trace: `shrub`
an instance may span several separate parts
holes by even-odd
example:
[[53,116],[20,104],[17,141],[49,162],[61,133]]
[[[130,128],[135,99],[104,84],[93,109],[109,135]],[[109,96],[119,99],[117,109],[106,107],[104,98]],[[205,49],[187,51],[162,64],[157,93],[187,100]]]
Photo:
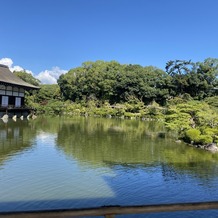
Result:
[[190,143],[194,142],[195,143],[199,142],[200,138],[200,134],[201,134],[200,130],[196,129],[187,129],[189,130],[185,131],[184,140]]
[[128,119],[136,118],[135,117],[135,113],[128,112],[124,112],[124,117]]
[[203,144],[208,144],[213,142],[213,138],[209,135],[201,135],[199,139],[199,143],[205,145]]
[[209,97],[205,99],[205,103],[206,102],[210,105],[218,108],[218,96],[212,96],[214,97]]

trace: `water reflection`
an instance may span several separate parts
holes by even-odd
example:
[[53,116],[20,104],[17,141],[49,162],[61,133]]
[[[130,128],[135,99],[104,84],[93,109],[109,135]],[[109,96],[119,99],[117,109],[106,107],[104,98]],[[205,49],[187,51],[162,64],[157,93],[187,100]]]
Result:
[[119,165],[128,167],[149,166],[161,165],[165,176],[167,168],[171,172],[172,168],[180,172],[196,174],[199,178],[204,177],[213,177],[217,172],[218,155],[207,152],[190,147],[183,144],[176,144],[173,139],[167,136],[164,128],[161,123],[124,120],[118,120],[91,118],[76,118],[72,119],[64,118],[46,118],[42,117],[32,121],[27,120],[14,122],[10,119],[8,123],[1,123],[0,128],[0,160],[1,162],[8,157],[12,156],[24,149],[30,149],[35,141],[41,140],[41,144],[48,140],[50,134],[55,135],[55,140],[46,144],[55,147],[69,157],[76,160],[83,166],[103,167],[107,166],[111,167]]
[[32,122],[27,120],[14,122],[10,119],[8,123],[1,123],[0,128],[0,157],[1,162],[8,157],[12,156],[24,149],[30,149],[35,141],[41,139],[43,144],[48,138],[49,134],[53,134],[56,136],[53,142],[47,143],[51,146],[55,146],[67,156],[77,160],[82,165],[91,165],[95,167],[113,166],[120,165],[128,167],[132,167],[140,165],[145,167],[159,165],[163,167],[164,176],[167,169],[174,169],[180,172],[197,174],[200,178],[205,176],[208,177],[216,175],[218,159],[218,155],[207,152],[190,147],[183,144],[177,144],[169,137],[164,137],[166,132],[162,124],[153,122],[145,122],[125,120],[118,120],[90,118],[76,118],[72,119],[50,118],[49,119],[42,117]]
[[109,119],[87,118],[80,117],[76,118],[50,118],[40,117],[33,121],[24,120],[15,122],[11,120],[7,123],[0,122],[0,210],[53,209],[117,204],[121,205],[178,202],[185,202],[216,199],[218,180],[218,155],[195,149],[184,144],[177,144],[169,137],[161,123]]
[[36,134],[36,130],[33,124],[33,123],[26,121],[21,121],[13,122],[15,121],[9,119],[9,122],[5,123],[0,121],[0,165],[7,159],[26,149],[30,149],[33,144]]
[[[157,137],[160,132],[163,131],[163,126],[158,126],[158,124],[150,123],[144,123],[136,121],[105,120],[98,119],[84,119],[74,123],[62,125],[58,134],[58,146],[68,155],[78,159],[82,162],[101,166],[109,163],[128,164],[144,163],[151,164],[157,161],[162,149],[161,146],[164,140]],[[152,139],[156,137],[156,141]]]
[[[114,166],[121,165],[127,167],[136,167],[140,166],[147,167],[160,165],[163,171],[163,176],[168,177],[173,171],[180,174],[186,174],[188,173],[201,178],[209,179],[217,176],[218,170],[217,166],[218,160],[218,155],[207,152],[190,147],[184,144],[176,144],[173,139],[168,137],[161,123],[150,122],[130,121],[91,119],[82,119],[71,123],[64,123],[59,130],[58,135],[57,144],[59,149],[63,150],[65,154],[73,158],[76,158],[80,163],[85,164],[92,165],[96,167],[107,166],[113,167]],[[165,132],[166,137],[159,137],[164,135]]]

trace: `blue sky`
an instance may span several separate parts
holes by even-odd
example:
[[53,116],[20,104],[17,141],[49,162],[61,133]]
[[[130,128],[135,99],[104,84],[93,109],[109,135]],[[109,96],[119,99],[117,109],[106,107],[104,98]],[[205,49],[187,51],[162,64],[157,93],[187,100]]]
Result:
[[69,69],[80,66],[83,62],[88,61],[104,60],[105,61],[115,60],[123,64],[139,64],[143,66],[152,65],[164,69],[166,62],[170,60],[181,59],[197,61],[202,61],[209,57],[218,58],[218,0],[6,0],[0,0],[1,11],[0,16],[0,63],[7,62],[11,69],[19,69],[14,67],[20,67],[31,72],[45,83],[54,83],[61,73],[66,73]]

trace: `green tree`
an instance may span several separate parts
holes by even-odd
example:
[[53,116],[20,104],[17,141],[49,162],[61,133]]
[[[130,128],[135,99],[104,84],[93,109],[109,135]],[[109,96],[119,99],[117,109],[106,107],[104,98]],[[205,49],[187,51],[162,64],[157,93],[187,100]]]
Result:
[[115,61],[108,62],[100,61],[94,62],[87,62],[83,63],[81,67],[75,68],[70,70],[67,74],[63,75],[58,79],[58,83],[60,87],[62,93],[66,100],[79,101],[84,100],[88,101],[91,100],[96,99],[102,102],[108,101],[112,104],[118,103],[127,102],[131,96],[140,100],[145,103],[149,103],[155,100],[160,102],[167,98],[168,94],[168,90],[167,88],[169,80],[169,76],[163,71],[155,67],[151,66],[147,67],[143,67],[139,65],[122,65]]
[[60,87],[56,84],[42,84],[44,85],[40,85],[40,90],[35,93],[35,102],[36,102],[42,105],[46,105],[47,104],[49,100],[58,100],[62,101],[61,93],[60,91]]
[[83,63],[81,67],[76,68],[72,69],[65,75],[61,75],[58,81],[61,91],[66,100],[69,99],[75,101],[84,99],[88,100],[93,97],[98,99],[105,100],[111,99],[114,94],[113,92],[113,88],[115,80],[115,73],[120,66],[116,61],[109,62],[97,61],[95,62],[87,62]]
[[206,97],[213,96],[217,94],[218,82],[217,78],[218,74],[218,59],[209,58],[201,62],[194,63],[190,61],[183,61],[179,60],[167,62],[166,67],[166,71],[171,77],[171,82],[169,85],[169,91],[172,96],[178,96],[187,93],[195,99],[200,100],[204,99]]
[[186,93],[186,89],[188,86],[188,76],[187,76],[192,70],[194,64],[190,61],[192,60],[187,61],[183,60],[176,60],[174,61],[168,61],[166,65],[166,71],[172,78],[170,90],[170,93],[175,96],[181,95],[185,93]]
[[181,103],[169,105],[166,115],[165,119],[166,121],[166,125],[170,130],[174,130],[178,132],[180,136],[185,140],[189,142],[193,141],[195,143],[205,144],[204,143],[216,142],[218,138],[218,116],[217,112],[206,103],[201,101],[195,101],[191,100],[193,101],[188,101]]
[[20,78],[24,81],[30,84],[37,86],[39,86],[40,82],[41,84],[40,80],[39,80],[34,77],[29,73],[28,74],[25,70],[23,71],[15,71],[13,72],[16,76]]
[[199,94],[200,92],[203,96],[203,98],[217,95],[216,89],[218,88],[218,59],[212,58],[208,58],[203,61],[205,62],[200,62],[196,63],[196,68],[197,74],[200,78],[200,82],[198,86],[199,87],[198,92]]

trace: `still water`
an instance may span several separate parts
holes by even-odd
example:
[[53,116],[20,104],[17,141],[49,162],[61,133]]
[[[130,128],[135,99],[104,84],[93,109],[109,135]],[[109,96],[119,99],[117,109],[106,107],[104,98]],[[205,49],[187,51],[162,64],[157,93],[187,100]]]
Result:
[[[35,120],[19,120],[15,122],[11,119],[7,124],[0,120],[0,211],[14,211],[71,208],[79,208],[109,205],[134,205],[191,202],[218,201],[218,155],[190,147],[184,144],[175,143],[173,139],[166,134],[162,124],[156,122],[92,118],[79,117],[75,118],[48,118],[42,117]],[[146,217],[213,217],[218,217],[218,211],[214,210],[207,211],[181,212],[153,214],[147,214]],[[122,217],[145,217],[144,215],[119,216]]]

